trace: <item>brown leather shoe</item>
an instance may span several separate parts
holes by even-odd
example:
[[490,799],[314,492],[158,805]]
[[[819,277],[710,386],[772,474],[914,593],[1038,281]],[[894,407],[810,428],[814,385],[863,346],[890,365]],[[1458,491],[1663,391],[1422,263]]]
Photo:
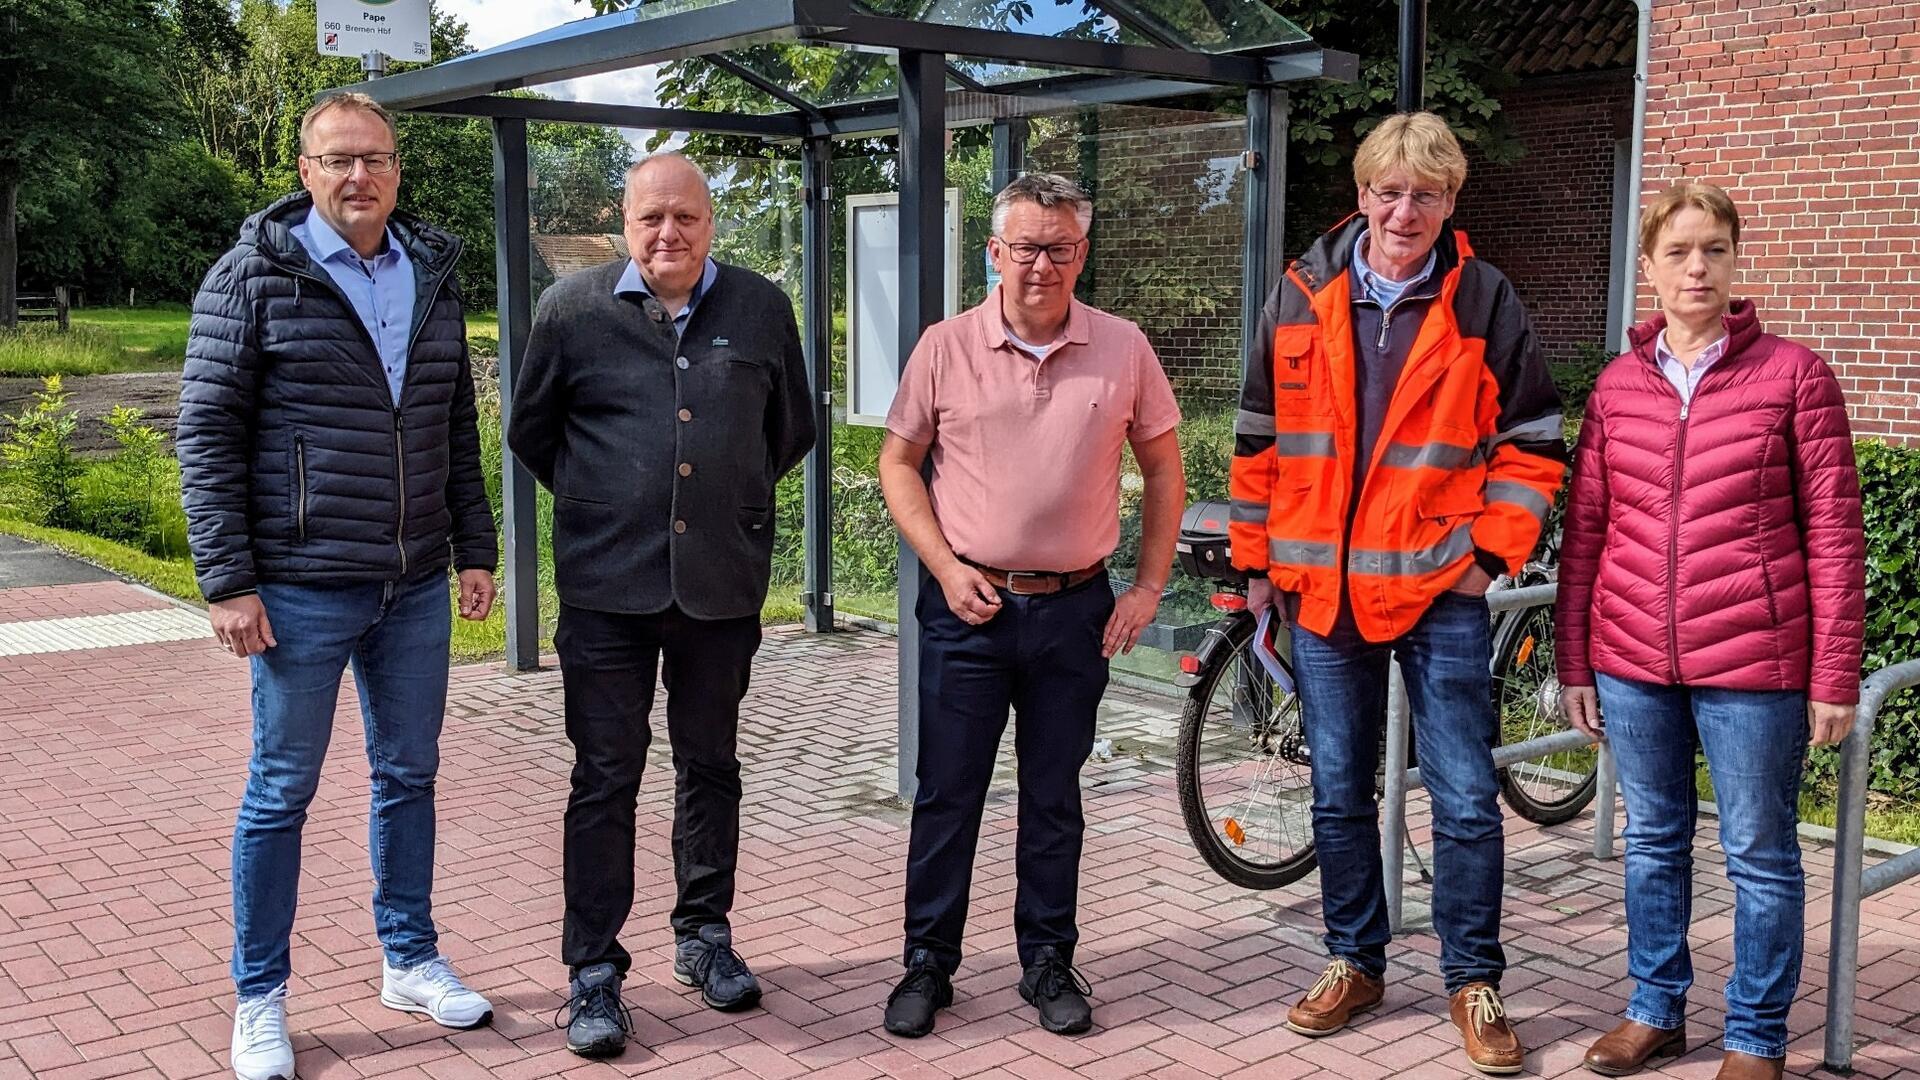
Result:
[[1734,1051],[1725,1051],[1720,1069],[1716,1075],[1717,1080],[1780,1080],[1784,1075],[1784,1059],[1765,1058]]
[[1525,1051],[1511,1025],[1497,989],[1487,983],[1478,982],[1465,985],[1451,997],[1451,1018],[1462,1034],[1467,1057],[1475,1069],[1485,1074],[1506,1075],[1522,1072]]
[[1637,1072],[1652,1058],[1685,1054],[1686,1038],[1684,1026],[1673,1029],[1660,1029],[1628,1019],[1594,1043],[1583,1059],[1586,1068],[1598,1074],[1609,1076],[1626,1076]]
[[1383,998],[1384,983],[1369,976],[1342,958],[1334,958],[1317,981],[1299,1003],[1290,1008],[1285,1023],[1290,1030],[1311,1037],[1327,1036],[1344,1028],[1354,1015],[1377,1006]]

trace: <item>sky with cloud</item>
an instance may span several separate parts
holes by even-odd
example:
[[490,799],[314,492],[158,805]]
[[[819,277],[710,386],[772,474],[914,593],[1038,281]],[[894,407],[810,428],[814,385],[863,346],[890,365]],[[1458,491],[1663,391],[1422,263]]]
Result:
[[[468,23],[470,42],[476,49],[487,49],[564,23],[592,16],[591,4],[571,0],[434,0],[434,9]],[[648,69],[635,69],[604,74],[536,88],[551,97],[614,104],[657,105],[654,73]],[[629,139],[638,142],[645,138],[642,133],[628,131]]]

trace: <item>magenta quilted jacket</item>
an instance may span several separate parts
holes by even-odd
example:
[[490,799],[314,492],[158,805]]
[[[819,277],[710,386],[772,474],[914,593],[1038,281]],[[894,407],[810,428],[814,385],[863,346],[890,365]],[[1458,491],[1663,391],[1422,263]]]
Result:
[[1816,701],[1848,704],[1858,701],[1864,617],[1864,541],[1858,480],[1843,392],[1823,360],[1808,349],[1763,332],[1751,301],[1736,301],[1725,318],[1730,337],[1726,354],[1704,373],[1688,407],[1657,367],[1654,343],[1666,320],[1661,316],[1629,332],[1633,350],[1613,360],[1598,378],[1579,439],[1565,525],[1557,614],[1557,664],[1566,685],[1592,685],[1594,671],[1643,682],[1754,690],[1804,690]]

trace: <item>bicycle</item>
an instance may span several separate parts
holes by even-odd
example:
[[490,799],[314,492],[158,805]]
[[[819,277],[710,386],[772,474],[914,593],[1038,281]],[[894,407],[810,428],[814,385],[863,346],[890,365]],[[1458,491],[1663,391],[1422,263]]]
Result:
[[[1256,617],[1246,609],[1246,577],[1233,569],[1227,550],[1227,504],[1203,501],[1185,511],[1176,552],[1184,573],[1221,584],[1211,603],[1222,615],[1194,652],[1181,656],[1177,683],[1190,691],[1183,709],[1176,758],[1177,787],[1185,822],[1200,856],[1223,879],[1246,888],[1273,889],[1298,881],[1317,866],[1311,827],[1311,763],[1289,666],[1284,655],[1255,656]],[[1493,634],[1494,694],[1504,742],[1514,742],[1559,730],[1558,679],[1554,676],[1551,608],[1537,607],[1497,614]],[[1500,769],[1502,795],[1520,816],[1539,824],[1556,824],[1572,818],[1594,797],[1596,758],[1591,748]],[[1552,581],[1557,553],[1557,532],[1540,555],[1503,589]],[[1417,765],[1410,745],[1409,766]]]

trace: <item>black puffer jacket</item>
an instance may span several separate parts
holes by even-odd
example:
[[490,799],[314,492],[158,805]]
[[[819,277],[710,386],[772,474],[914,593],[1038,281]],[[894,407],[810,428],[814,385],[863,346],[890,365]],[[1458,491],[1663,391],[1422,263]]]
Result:
[[452,271],[462,250],[459,239],[399,214],[390,222],[416,268],[417,287],[410,349],[400,402],[394,402],[375,346],[347,300],[291,231],[313,208],[305,192],[285,198],[245,221],[238,244],[214,265],[195,300],[183,379],[177,441],[190,544],[201,589],[210,601],[243,595],[264,581],[320,583],[409,579],[446,567],[495,569],[497,536],[484,484],[462,305]]

